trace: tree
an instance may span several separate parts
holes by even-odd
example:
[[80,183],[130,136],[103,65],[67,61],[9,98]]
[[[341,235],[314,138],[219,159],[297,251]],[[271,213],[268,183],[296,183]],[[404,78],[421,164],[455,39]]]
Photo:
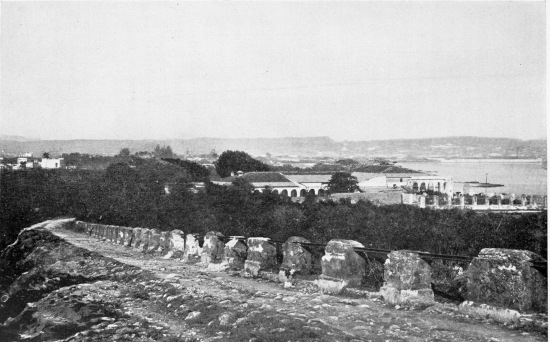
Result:
[[352,193],[359,189],[358,182],[357,178],[353,176],[349,173],[343,172],[338,172],[333,174],[328,184],[328,188],[331,193]]
[[51,158],[50,157],[50,154],[48,152],[44,152],[42,156],[42,158],[47,159]]
[[175,158],[175,155],[172,150],[170,146],[171,145],[163,146],[157,145],[154,150],[153,153],[154,156],[158,158]]
[[226,177],[230,176],[232,172],[236,173],[238,171],[246,172],[261,171],[270,171],[269,166],[253,158],[245,152],[239,151],[228,151],[223,152],[215,163],[216,171],[220,177]]
[[199,164],[190,161],[171,158],[163,158],[162,160],[182,168],[186,170],[190,178],[190,181],[197,182],[201,182],[208,181],[210,173],[205,167]]
[[119,153],[118,156],[126,157],[130,155],[130,151],[129,148],[122,148]]
[[341,165],[345,167],[350,168],[358,166],[360,164],[356,160],[347,158],[349,159],[342,159],[337,161],[336,164]]

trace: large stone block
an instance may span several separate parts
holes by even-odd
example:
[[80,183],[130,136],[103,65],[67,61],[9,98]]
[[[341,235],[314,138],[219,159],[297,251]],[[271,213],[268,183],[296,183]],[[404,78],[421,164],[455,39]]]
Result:
[[159,246],[158,251],[161,256],[163,256],[167,254],[169,249],[169,236],[170,232],[168,231],[161,231],[160,234],[159,242]]
[[82,221],[76,221],[75,224],[75,231],[80,232],[86,232],[86,223]]
[[98,236],[98,224],[93,223],[92,225],[91,223],[91,236],[96,237]]
[[85,230],[88,235],[92,235],[93,224],[88,222],[86,222],[85,225]]
[[244,267],[244,272],[253,276],[258,276],[262,272],[268,272],[277,271],[278,267],[277,258],[277,254],[275,245],[269,242],[269,238],[252,237],[247,239],[248,252],[247,253],[247,258]]
[[100,224],[98,228],[98,237],[103,240],[104,238],[105,240],[106,228],[105,230],[106,226],[101,224]]
[[150,229],[149,240],[148,248],[147,249],[147,253],[158,253],[160,252],[161,242],[161,232],[157,229]]
[[384,265],[384,284],[380,291],[385,300],[392,304],[400,304],[404,303],[415,304],[434,304],[434,294],[431,288],[431,268],[429,264],[423,260],[414,252],[401,250],[403,251],[394,251],[389,254]]
[[124,244],[123,245],[127,247],[131,247],[134,241],[134,229],[130,227],[126,227],[125,232],[124,240]]
[[365,247],[357,241],[350,240],[334,239],[327,244],[324,255],[321,260],[322,272],[321,278],[328,280],[341,281],[345,282],[347,286],[360,286],[366,273],[366,263],[363,257],[362,257],[354,251],[354,247]]
[[310,243],[310,241],[302,237],[293,236],[288,239],[282,247],[283,261],[280,267],[281,271],[293,274],[302,274],[307,275],[312,272],[312,256],[310,252],[299,244],[300,242],[305,243]]
[[120,226],[113,226],[113,237],[112,241],[114,244],[118,244],[119,240],[120,232]]
[[530,251],[490,248],[486,248],[472,261],[466,273],[467,279],[467,290],[465,296],[467,300],[522,311],[547,311],[547,279],[539,271],[532,267],[530,260],[545,260],[540,256]]
[[162,258],[169,259],[173,259],[182,258],[185,250],[185,245],[184,232],[180,230],[174,230],[167,232],[168,246],[168,252]]
[[120,227],[119,232],[119,244],[125,246],[128,238],[128,227]]
[[143,238],[142,235],[142,228],[138,228],[133,228],[133,234],[134,240],[132,246],[134,248],[138,249],[141,247]]
[[239,240],[240,237],[234,236],[230,241],[225,244],[224,253],[224,261],[230,269],[239,270],[243,269],[247,256],[247,246],[243,242]]
[[201,255],[201,263],[207,265],[211,263],[216,264],[222,263],[224,256],[224,252],[225,244],[219,239],[224,236],[221,232],[211,231],[205,235]]
[[114,243],[116,236],[116,226],[112,225],[109,225],[107,229],[108,229],[108,239],[109,241]]
[[95,237],[97,238],[101,238],[101,230],[103,225],[99,224],[95,224]]
[[196,263],[200,261],[202,250],[200,246],[198,238],[198,234],[187,234],[185,241],[185,249],[184,254],[183,261],[187,263]]
[[142,234],[141,232],[142,237],[142,241],[141,248],[143,253],[147,253],[149,246],[150,241],[152,233],[150,229],[144,228],[142,228]]

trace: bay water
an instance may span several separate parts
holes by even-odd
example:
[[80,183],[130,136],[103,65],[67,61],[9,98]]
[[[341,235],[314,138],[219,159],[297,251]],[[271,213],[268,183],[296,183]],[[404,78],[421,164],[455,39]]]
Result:
[[[543,168],[542,163],[529,162],[483,161],[470,162],[452,161],[444,162],[405,162],[397,164],[406,168],[428,172],[434,172],[438,175],[452,177],[455,183],[454,190],[462,192],[463,182],[477,181],[483,184],[486,180],[486,174],[488,183],[504,184],[504,187],[488,188],[486,192],[497,193],[536,195],[547,195],[547,170]],[[485,192],[485,188],[480,188],[474,192]]]

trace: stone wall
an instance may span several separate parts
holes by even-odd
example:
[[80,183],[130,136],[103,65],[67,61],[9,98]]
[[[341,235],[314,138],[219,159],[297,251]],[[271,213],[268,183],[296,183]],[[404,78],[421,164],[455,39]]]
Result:
[[[282,281],[285,286],[292,286],[295,276],[314,277],[319,289],[324,292],[337,293],[348,287],[360,287],[370,276],[364,254],[363,245],[356,241],[335,239],[326,244],[323,256],[307,248],[308,240],[301,237],[291,237],[284,244],[260,237],[251,238],[237,237],[225,238],[220,232],[208,232],[203,240],[198,234],[186,234],[180,230],[165,232],[154,229],[121,227],[77,221],[67,226],[77,231],[89,234],[99,239],[129,248],[136,248],[163,258],[175,258],[187,263],[201,263],[210,269],[240,271],[245,275]],[[467,281],[465,298],[469,304],[462,306],[471,311],[480,304],[485,312],[488,307],[499,307],[526,312],[547,312],[547,277],[534,267],[532,261],[545,261],[542,257],[527,251],[486,248],[482,250],[477,258],[473,260],[466,272]],[[431,305],[435,302],[432,288],[431,267],[418,252],[402,250],[388,253],[384,266],[384,284],[380,290],[380,295],[391,304]],[[282,249],[282,262],[277,261],[277,248]],[[315,265],[320,265],[322,272],[317,278]]]

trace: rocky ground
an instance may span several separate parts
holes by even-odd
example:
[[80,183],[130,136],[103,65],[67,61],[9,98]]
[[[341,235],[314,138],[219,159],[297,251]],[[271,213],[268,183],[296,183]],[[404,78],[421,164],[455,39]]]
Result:
[[547,316],[524,315],[521,323],[503,325],[487,319],[475,319],[459,313],[455,304],[440,303],[427,308],[395,307],[384,304],[378,293],[350,290],[338,296],[320,294],[313,280],[300,280],[294,288],[284,289],[281,284],[269,280],[247,278],[238,272],[213,272],[200,265],[185,264],[178,260],[165,260],[153,255],[144,255],[141,251],[93,238],[85,234],[63,229],[63,221],[52,221],[23,232],[16,243],[0,253],[0,292],[2,305],[0,311],[0,341],[269,341],[547,341]]

